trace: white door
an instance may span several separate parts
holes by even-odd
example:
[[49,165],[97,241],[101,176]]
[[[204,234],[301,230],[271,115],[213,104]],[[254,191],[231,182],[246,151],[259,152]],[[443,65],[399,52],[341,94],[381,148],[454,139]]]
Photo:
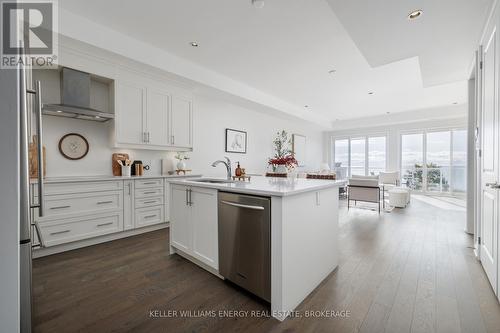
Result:
[[170,140],[172,146],[179,147],[185,147],[189,148],[192,147],[192,103],[190,100],[180,97],[176,96],[172,96],[171,111],[171,136]]
[[188,204],[188,186],[172,185],[171,190],[170,207],[175,207],[175,209],[170,209],[171,213],[170,214],[170,241],[171,245],[185,252],[190,253],[191,246],[192,232],[190,217],[191,210]]
[[498,108],[498,39],[496,30],[495,28],[484,48],[483,65],[483,95],[482,122],[481,126],[482,130],[482,148],[481,187],[480,191],[481,195],[481,261],[485,271],[496,294],[498,289],[498,191],[490,186],[498,181],[498,145],[499,141],[498,126],[498,119],[499,115]]
[[193,228],[193,239],[192,246],[193,256],[218,271],[218,229],[217,206],[217,190],[197,188],[192,188],[191,197],[191,221]]
[[164,146],[168,145],[169,125],[168,117],[169,99],[170,97],[167,93],[151,89],[148,89],[147,96],[148,94],[147,111],[147,140],[149,144]]
[[146,99],[146,88],[126,82],[117,82],[116,89],[116,107],[115,111],[117,131],[116,132],[117,137],[116,138],[117,143],[142,144],[145,142],[145,121]]

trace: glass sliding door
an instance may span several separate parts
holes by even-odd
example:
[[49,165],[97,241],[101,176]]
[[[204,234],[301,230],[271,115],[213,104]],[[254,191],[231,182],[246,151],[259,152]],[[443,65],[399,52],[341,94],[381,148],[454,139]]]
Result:
[[429,132],[426,136],[426,190],[432,192],[447,192],[449,191],[451,155],[451,131],[443,131],[441,132]]
[[350,176],[359,175],[366,175],[366,137],[360,138],[352,138],[350,142],[350,163],[351,169]]
[[454,130],[452,133],[452,140],[453,144],[452,149],[452,161],[450,181],[451,187],[451,191],[455,193],[465,193],[467,189],[466,182],[467,173],[466,169],[467,161],[467,130]]
[[348,176],[350,162],[349,164],[349,139],[336,139],[334,142],[334,170],[336,173],[338,179],[346,179]]
[[378,175],[380,172],[384,172],[386,169],[386,136],[381,136],[379,137],[368,137],[368,174]]
[[401,136],[401,170],[402,184],[404,184],[408,187],[418,190],[422,190],[424,178],[423,170],[424,160],[424,148],[423,141],[424,137],[423,133],[416,133],[412,134],[405,134]]
[[386,170],[387,158],[387,141],[386,136],[377,135],[371,136],[342,138],[337,138],[332,140],[334,169],[339,179],[344,179],[348,177],[359,175],[363,176],[370,175],[377,175],[381,172]]
[[434,193],[464,193],[466,189],[467,138],[467,131],[462,129],[449,130],[422,132],[401,135],[401,164],[402,184],[414,189]]

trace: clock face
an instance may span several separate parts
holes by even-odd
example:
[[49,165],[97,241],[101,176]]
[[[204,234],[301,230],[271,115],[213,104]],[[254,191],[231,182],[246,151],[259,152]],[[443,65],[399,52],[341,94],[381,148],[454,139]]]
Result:
[[75,160],[81,159],[88,153],[89,149],[89,145],[87,141],[84,137],[79,134],[74,133],[70,133],[62,137],[59,143],[59,149],[62,155],[68,159]]

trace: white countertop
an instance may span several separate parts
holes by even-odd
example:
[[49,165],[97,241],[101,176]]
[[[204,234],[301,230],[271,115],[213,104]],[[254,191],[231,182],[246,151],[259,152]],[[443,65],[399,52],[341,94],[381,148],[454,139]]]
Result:
[[344,185],[346,181],[334,180],[325,180],[294,178],[280,178],[257,176],[252,176],[250,182],[237,181],[230,183],[209,183],[197,182],[192,179],[167,179],[172,184],[176,184],[193,186],[207,188],[212,188],[225,191],[232,192],[252,194],[266,196],[287,196],[334,187],[338,187]]
[[[103,175],[81,176],[50,177],[44,178],[44,183],[53,183],[74,182],[97,181],[124,180],[139,179],[165,178],[171,179],[181,178],[196,177],[198,178],[202,176],[201,174],[195,174],[179,175],[173,174],[175,175],[154,175],[132,176],[121,176]],[[37,183],[37,179],[32,179],[30,183]]]

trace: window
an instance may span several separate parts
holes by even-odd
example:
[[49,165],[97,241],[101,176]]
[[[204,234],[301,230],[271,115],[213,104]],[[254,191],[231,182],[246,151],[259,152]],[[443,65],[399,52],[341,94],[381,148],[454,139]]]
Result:
[[366,149],[365,145],[366,143],[366,138],[355,138],[351,139],[350,150],[351,168],[350,175],[365,175],[366,173],[365,169],[366,163],[366,155],[365,157]]
[[466,169],[467,161],[467,130],[456,130],[452,132],[453,145],[452,149],[452,153],[451,178],[451,190],[454,192],[466,192],[467,187],[466,185],[467,173]]
[[339,179],[344,179],[349,176],[356,175],[362,175],[377,174],[382,171],[386,171],[386,136],[370,136],[366,137],[362,137],[342,138],[333,140],[333,160],[335,164],[334,170],[336,171]]
[[340,140],[335,140],[335,160],[334,158],[335,163],[335,167],[345,167],[349,168],[349,140],[347,139],[344,139]]
[[435,131],[423,132],[411,134],[403,134],[401,137],[401,165],[402,183],[417,190],[433,192],[466,192],[466,186],[467,140],[467,131],[462,129],[457,130]]
[[426,172],[427,170],[426,181],[427,191],[438,192],[449,192],[450,161],[451,155],[450,149],[451,139],[451,131],[444,131],[442,132],[431,132],[426,134]]
[[423,133],[419,133],[415,134],[401,135],[401,167],[402,183],[407,185],[407,186],[418,190],[422,189],[423,179],[423,145]]
[[377,175],[381,172],[384,172],[386,169],[386,136],[380,137],[368,137],[368,170],[369,174]]

